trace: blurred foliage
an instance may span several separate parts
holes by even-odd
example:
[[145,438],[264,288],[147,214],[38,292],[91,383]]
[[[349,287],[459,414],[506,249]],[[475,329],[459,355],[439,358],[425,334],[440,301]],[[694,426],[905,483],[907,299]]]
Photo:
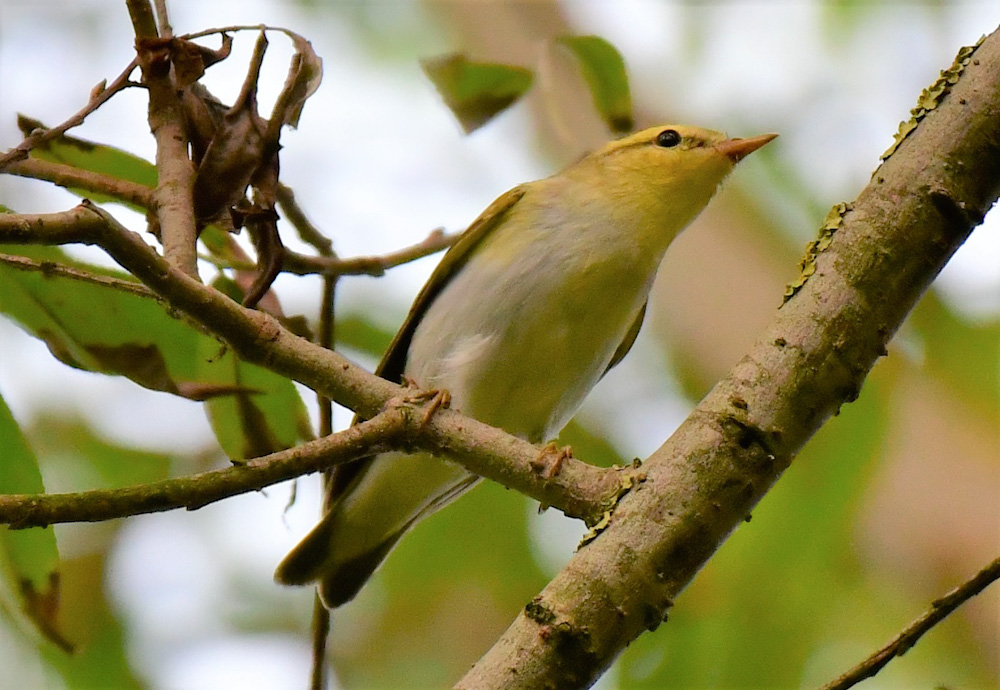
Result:
[[[64,635],[60,634],[53,607],[47,608],[38,604],[58,597],[59,577],[58,567],[59,559],[54,529],[14,530],[4,524],[0,530],[0,609],[8,617],[20,625],[36,628],[29,635],[40,633],[58,645],[67,646]],[[0,446],[3,450],[3,470],[0,474],[0,493],[44,493],[45,489],[36,458],[4,400],[0,396]]]
[[613,45],[600,36],[564,36],[557,39],[558,43],[568,48],[578,60],[584,76],[590,88],[597,111],[608,125],[610,130],[617,133],[629,133],[634,127],[631,98],[625,63],[621,55]]
[[426,75],[434,84],[445,103],[459,121],[464,131],[469,133],[484,125],[519,99],[530,86],[533,78],[531,71],[513,66],[470,61],[463,55],[454,53],[423,60],[421,64]]
[[[520,66],[470,61],[464,54],[452,53],[422,60],[421,65],[425,74],[435,86],[447,106],[455,116],[467,134],[481,127],[518,101],[532,85],[535,73]],[[595,109],[612,133],[629,133],[634,127],[630,89],[624,61],[617,49],[606,40],[597,36],[561,36],[554,41],[564,47],[573,55],[590,91]]]
[[[961,577],[973,574],[969,562],[884,563],[869,544],[865,514],[879,488],[876,476],[890,460],[889,438],[901,428],[902,403],[914,379],[931,380],[962,403],[962,412],[978,428],[995,429],[1000,410],[1000,318],[971,323],[931,292],[915,309],[891,355],[877,366],[859,397],[818,433],[767,497],[679,599],[666,624],[635,641],[605,678],[606,688],[807,687],[826,682],[886,641]],[[549,577],[537,554],[540,547],[571,554],[571,536],[561,545],[539,545],[532,500],[488,482],[460,501],[417,526],[355,602],[333,614],[332,654],[335,673],[344,687],[442,687],[451,683],[486,650]],[[235,459],[290,445],[309,434],[302,400],[291,382],[236,360],[222,345],[150,299],[70,279],[0,266],[0,310],[46,344],[60,361],[89,371],[122,375],[152,390],[180,393],[191,382],[231,391],[204,403],[220,447]],[[2,620],[68,688],[146,686],[128,666],[135,646],[131,620],[110,608],[104,597],[104,571],[118,523],[65,531],[79,541],[60,565],[63,604],[58,614],[59,629],[79,650],[70,657],[23,626],[17,579],[24,574],[43,585],[56,560],[54,531],[0,532]],[[1,491],[19,491],[58,490],[122,486],[192,470],[200,461],[132,448],[110,441],[55,406],[23,433],[0,399]],[[957,614],[878,676],[883,686],[996,687],[997,663],[982,630],[995,630]],[[498,63],[471,63],[449,58],[431,78],[448,101],[481,100],[466,117],[478,125],[518,99],[531,82],[530,72]],[[412,61],[412,47],[426,41],[405,22],[418,20],[422,31],[435,31],[417,5],[389,14],[375,3],[336,3],[333,12],[349,21],[348,30],[387,60]],[[593,99],[603,118],[623,128],[633,106],[621,55],[602,38],[560,39],[579,59]],[[33,155],[151,185],[156,173],[147,161],[112,147],[64,137]],[[739,199],[770,256],[781,256],[778,284],[792,276],[802,243],[759,186]],[[773,149],[754,161],[778,195],[821,218],[827,206]],[[337,315],[338,345],[377,360],[392,337],[374,314],[352,311]],[[629,453],[575,422],[560,435],[578,457],[602,465],[629,462]],[[683,389],[695,398],[712,385],[717,373],[696,346],[671,353]],[[854,3],[824,3],[833,36],[860,27],[870,10]],[[289,610],[243,599],[258,630],[289,630]],[[76,262],[57,249],[2,247],[0,251],[81,267],[97,275],[122,275]],[[681,11],[691,29],[683,38],[699,60],[711,43],[711,25],[691,20],[693,7]],[[556,3],[532,17],[556,38],[574,33]],[[519,37],[476,32],[456,19],[452,30],[486,43],[491,57]],[[994,476],[997,458],[976,458],[984,478]],[[209,248],[222,255],[225,236],[208,234]],[[931,582],[925,589],[907,585],[914,574],[917,569]],[[724,322],[714,322],[719,341],[735,337]],[[306,620],[290,631],[304,638]],[[958,462],[963,458],[930,458],[928,462]],[[518,54],[511,65],[535,58]]]
[[[40,648],[43,657],[60,675],[67,688],[136,688],[145,686],[132,671],[127,650],[127,633],[104,594],[105,567],[122,522],[114,522],[73,528],[73,554],[61,562],[62,599],[59,616],[61,628],[76,650],[69,656],[51,646]],[[34,420],[27,432],[39,456],[44,474],[53,490],[78,490],[82,488],[116,488],[163,479],[170,475],[172,469],[191,472],[202,469],[200,460],[127,447],[112,442],[81,419],[54,413]]]

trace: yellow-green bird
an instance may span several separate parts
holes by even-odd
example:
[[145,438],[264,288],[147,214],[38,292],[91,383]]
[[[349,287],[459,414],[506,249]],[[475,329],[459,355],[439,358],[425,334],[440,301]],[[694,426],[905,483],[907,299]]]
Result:
[[[640,328],[654,276],[671,241],[702,211],[737,162],[776,137],[773,133],[745,139],[726,138],[725,134],[687,126],[667,125],[644,130],[610,143],[553,176],[518,186],[500,197],[482,213],[444,257],[417,298],[376,373],[399,383],[404,376],[422,388],[448,390],[452,408],[535,443],[554,438],[575,412],[588,392],[630,349]],[[429,455],[390,452],[336,468],[327,481],[325,516],[279,566],[274,579],[283,584],[300,585],[318,581],[322,601],[332,609],[352,599],[404,534],[419,520],[439,509],[473,486],[478,478],[457,465]]]

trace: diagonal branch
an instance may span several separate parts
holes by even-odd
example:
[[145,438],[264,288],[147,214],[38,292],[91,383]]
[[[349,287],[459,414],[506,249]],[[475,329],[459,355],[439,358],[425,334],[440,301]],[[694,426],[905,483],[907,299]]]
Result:
[[827,226],[828,233],[811,250],[796,290],[749,352],[709,394],[669,440],[645,462],[646,481],[621,500],[604,531],[580,550],[456,686],[460,688],[575,688],[590,686],[634,638],[663,621],[675,598],[774,483],[804,443],[843,404],[857,398],[864,379],[911,308],[1000,195],[1000,31],[972,51],[964,48],[944,83],[923,94],[912,126],[854,203]]
[[950,591],[942,597],[932,602],[932,606],[885,646],[830,683],[823,686],[820,690],[845,690],[876,674],[895,657],[903,655],[928,631],[948,616],[964,603],[981,592],[988,586],[1000,578],[1000,558],[997,558],[969,580]]
[[58,276],[96,285],[141,297],[153,299],[162,302],[161,298],[148,288],[140,283],[119,278],[95,273],[72,266],[56,262],[46,261],[37,261],[28,257],[0,253],[0,264],[8,266],[22,271],[33,271],[48,276]]
[[33,132],[17,146],[0,157],[0,171],[4,170],[9,165],[17,161],[22,161],[26,159],[31,149],[63,134],[70,129],[83,123],[86,117],[106,102],[118,92],[135,84],[130,81],[130,76],[139,64],[136,58],[125,69],[111,84],[106,85],[103,81],[95,87],[88,102],[82,109],[58,126],[43,130]]
[[65,188],[80,190],[93,194],[109,196],[118,201],[129,203],[141,208],[148,209],[152,207],[154,190],[144,185],[96,172],[90,171],[64,164],[35,159],[27,159],[9,164],[3,172],[23,177],[48,181]]

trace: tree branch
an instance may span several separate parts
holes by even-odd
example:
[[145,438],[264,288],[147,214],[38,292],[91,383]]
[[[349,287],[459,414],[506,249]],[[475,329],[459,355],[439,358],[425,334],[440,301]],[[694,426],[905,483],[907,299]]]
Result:
[[56,262],[46,261],[37,261],[27,257],[0,253],[0,263],[19,270],[39,272],[47,276],[57,276],[97,285],[137,296],[153,299],[163,302],[162,298],[143,284],[106,275],[102,275]]
[[193,200],[194,168],[187,151],[188,141],[181,104],[172,75],[170,55],[167,42],[159,42],[155,21],[148,0],[126,0],[135,31],[138,58],[149,95],[148,117],[150,129],[157,143],[156,161],[158,183],[154,198],[161,239],[167,261],[193,277],[197,277],[196,230]]
[[13,162],[25,160],[32,148],[63,134],[70,129],[81,124],[89,114],[101,106],[119,91],[135,85],[129,78],[132,73],[138,65],[137,59],[131,62],[126,68],[111,84],[106,86],[103,81],[92,90],[88,103],[79,111],[61,124],[55,127],[34,132],[26,138],[16,147],[0,157],[0,172]]
[[93,522],[182,508],[193,510],[232,496],[259,490],[271,485],[376,453],[397,443],[407,429],[416,423],[403,404],[395,404],[370,420],[336,433],[230,467],[152,483],[117,489],[104,489],[70,493],[28,495],[0,494],[0,524],[8,524],[13,528],[44,527],[52,524],[70,522]]
[[433,231],[421,242],[384,255],[341,259],[336,257],[326,256],[315,257],[286,250],[284,260],[283,271],[299,275],[317,274],[338,276],[347,275],[362,275],[381,276],[387,270],[406,263],[411,262],[450,247],[459,237],[461,233],[447,234],[440,228]]
[[874,676],[895,657],[901,656],[911,648],[923,635],[953,612],[962,604],[982,591],[1000,577],[1000,558],[997,558],[972,578],[933,602],[930,608],[903,630],[885,646],[830,683],[823,686],[820,690],[846,690],[864,679]]
[[61,187],[80,190],[93,194],[101,194],[146,209],[152,208],[154,191],[146,186],[133,182],[63,164],[36,159],[28,159],[12,163],[2,171],[11,174],[51,182]]
[[[227,342],[243,360],[263,366],[297,381],[359,413],[364,418],[372,418],[393,398],[412,396],[415,392],[376,376],[341,355],[291,333],[269,314],[244,308],[220,292],[191,278],[166,262],[135,233],[120,225],[109,213],[85,201],[79,206],[64,213],[33,215],[0,214],[0,243],[33,244],[83,243],[101,246],[112,258],[176,308]],[[476,474],[494,480],[590,523],[596,522],[641,475],[636,469],[608,470],[569,458],[556,477],[546,478],[532,467],[538,447],[451,410],[440,410],[411,433],[408,446],[448,456]]]
[[708,395],[668,441],[644,465],[648,479],[620,501],[604,531],[576,553],[567,566],[530,602],[506,632],[455,687],[462,688],[574,688],[590,686],[635,637],[660,625],[676,597],[721,544],[745,518],[820,425],[859,392],[864,379],[911,308],[1000,194],[1000,34],[995,33],[951,71],[955,80],[921,98],[929,107],[855,201],[810,253],[797,293],[784,305],[752,349]]

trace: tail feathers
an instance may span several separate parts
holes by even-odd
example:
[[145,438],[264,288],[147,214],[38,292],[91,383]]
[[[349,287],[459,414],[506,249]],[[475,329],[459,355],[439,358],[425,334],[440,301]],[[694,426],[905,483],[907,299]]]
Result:
[[274,575],[274,581],[284,585],[307,585],[321,578],[327,570],[327,563],[332,557],[331,551],[333,538],[333,521],[329,519],[322,519],[307,536],[300,541],[278,566]]
[[318,580],[320,596],[327,608],[335,608],[353,599],[396,544],[406,529],[390,535],[374,546],[347,560],[338,559],[333,539],[334,521],[328,517],[320,522],[286,557],[278,566],[274,575],[275,582],[285,585],[307,585]]
[[402,531],[390,536],[375,547],[348,561],[330,564],[329,569],[322,576],[319,586],[320,597],[326,607],[332,609],[340,606],[353,599],[388,555],[402,535]]

